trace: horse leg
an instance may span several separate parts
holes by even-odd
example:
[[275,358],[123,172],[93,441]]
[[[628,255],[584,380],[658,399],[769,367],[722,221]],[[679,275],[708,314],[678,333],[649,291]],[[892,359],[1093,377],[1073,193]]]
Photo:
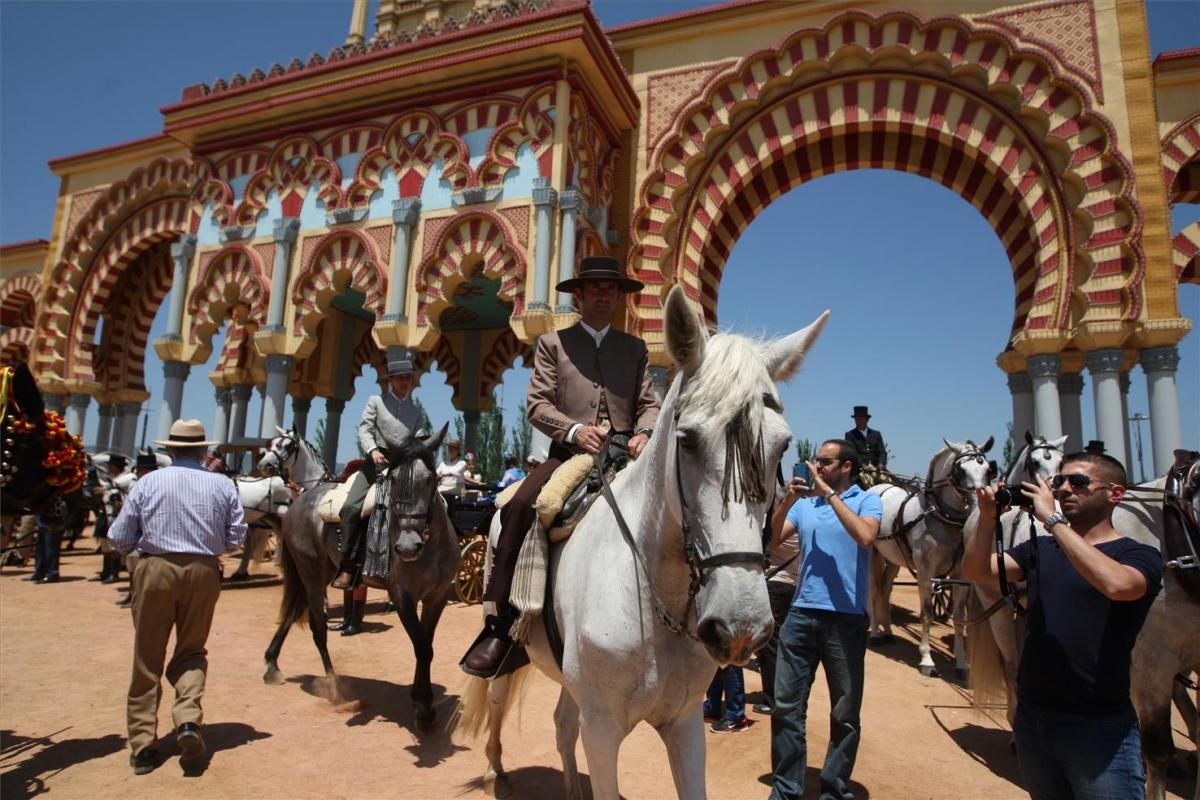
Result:
[[485,754],[488,761],[488,766],[484,776],[484,787],[489,795],[496,798],[507,798],[511,793],[508,778],[502,764],[502,749],[501,736],[504,714],[510,689],[512,673],[492,679],[489,683],[487,690],[487,701],[490,706],[488,738],[485,747]]
[[617,764],[619,747],[627,731],[623,731],[609,709],[596,705],[582,709],[582,738],[589,771],[594,800],[619,800]]
[[293,624],[303,617],[308,607],[304,584],[290,551],[281,541],[279,560],[283,582],[283,593],[280,611],[280,621],[276,631],[264,655],[266,670],[263,677],[265,683],[279,685],[285,683],[277,662],[283,644]]
[[666,746],[676,791],[679,798],[703,798],[707,797],[705,774],[706,747],[701,708],[694,708],[682,716],[657,729]]
[[230,576],[230,580],[235,581],[240,581],[249,579],[249,564],[253,553],[255,549],[255,544],[260,533],[261,529],[255,526],[248,527],[247,534],[243,543],[243,550],[238,567],[234,573]]
[[933,617],[932,596],[932,583],[930,577],[926,575],[924,570],[919,568],[917,576],[918,591],[920,600],[921,636],[919,647],[920,658],[918,667],[921,674],[927,677],[937,676],[938,672],[931,656],[930,635]]
[[328,633],[325,606],[325,584],[321,582],[315,582],[315,586],[306,586],[310,627],[314,644],[319,652],[329,685],[330,693],[329,700],[333,703],[342,703],[342,697],[338,683],[338,678],[332,664],[327,645]]
[[891,628],[891,609],[890,598],[899,567],[888,560],[876,550],[872,555],[872,571],[878,568],[878,573],[873,576],[872,584],[876,590],[872,602],[875,618],[871,629],[872,637],[877,644],[891,644],[894,640]]
[[580,724],[578,707],[566,688],[562,688],[554,716],[556,731],[556,744],[562,761],[565,797],[575,800],[583,797],[575,755],[576,744],[579,734]]
[[432,643],[421,623],[417,612],[416,603],[409,593],[392,583],[389,587],[389,594],[397,609],[397,614],[413,645],[416,664],[410,695],[414,708],[414,713],[418,729],[426,733],[431,729],[436,715],[432,707],[432,691],[430,675],[430,666],[433,654]]
[[[954,631],[953,645],[955,660],[955,676],[957,681],[964,682],[968,679],[968,666],[965,637],[965,611],[967,592],[972,591],[970,587],[954,583],[951,587],[952,616]],[[953,578],[957,579],[962,576],[954,573]]]

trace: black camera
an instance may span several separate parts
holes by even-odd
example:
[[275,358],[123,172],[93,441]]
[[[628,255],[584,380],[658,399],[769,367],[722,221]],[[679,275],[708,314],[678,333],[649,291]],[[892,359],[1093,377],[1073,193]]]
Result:
[[1017,488],[1012,488],[1005,486],[1000,486],[995,493],[995,500],[998,506],[1003,507],[1015,506],[1028,508],[1032,508],[1033,504],[1033,499],[1027,496]]

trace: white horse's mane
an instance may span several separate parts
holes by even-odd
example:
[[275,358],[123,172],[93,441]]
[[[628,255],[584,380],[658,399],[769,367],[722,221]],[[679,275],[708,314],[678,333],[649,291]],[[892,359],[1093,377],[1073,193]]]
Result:
[[695,413],[712,422],[706,429],[711,432],[724,431],[726,425],[745,409],[749,410],[752,424],[757,425],[760,420],[764,394],[768,394],[781,406],[775,386],[764,366],[761,348],[769,342],[729,333],[713,335],[705,345],[704,358],[699,367],[683,388],[679,400],[680,409],[690,414]]

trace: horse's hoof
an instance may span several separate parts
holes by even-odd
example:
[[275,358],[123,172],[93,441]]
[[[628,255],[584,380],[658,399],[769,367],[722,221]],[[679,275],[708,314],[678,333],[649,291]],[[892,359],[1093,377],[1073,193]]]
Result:
[[263,678],[264,683],[271,685],[281,685],[286,683],[282,674],[277,668],[270,668],[264,673]]
[[922,665],[919,666],[919,670],[924,677],[937,677],[939,674],[935,666]]

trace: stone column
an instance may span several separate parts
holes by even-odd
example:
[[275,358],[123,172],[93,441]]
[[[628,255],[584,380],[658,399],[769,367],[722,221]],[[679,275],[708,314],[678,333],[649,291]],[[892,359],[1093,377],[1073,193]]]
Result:
[[[170,252],[173,264],[173,274],[167,323],[166,338],[177,340],[181,337],[182,322],[187,285],[187,276],[197,242],[197,237],[185,233],[179,240],[170,246]],[[165,438],[165,433],[159,438]]]
[[114,446],[118,452],[132,457],[135,453],[137,444],[137,426],[142,404],[138,402],[128,402],[117,405],[119,438],[115,437]]
[[94,448],[94,452],[102,452],[109,449],[111,445],[112,432],[115,409],[112,404],[98,404],[98,426]]
[[312,398],[308,397],[293,397],[293,428],[297,434],[302,438],[306,436],[307,422],[308,415],[311,408]]
[[168,438],[172,423],[179,419],[181,415],[181,407],[185,382],[190,372],[190,364],[185,362],[167,361],[163,363],[164,377],[164,386],[163,399],[159,407],[159,416],[156,439],[163,440]]
[[1092,378],[1094,407],[1096,423],[1096,437],[1105,443],[1106,452],[1124,463],[1128,472],[1133,467],[1128,461],[1125,416],[1119,378],[1123,362],[1123,353],[1118,349],[1105,349],[1088,352],[1086,364]]
[[1164,475],[1174,463],[1174,450],[1182,447],[1182,439],[1179,406],[1175,376],[1179,362],[1178,348],[1171,346],[1147,348],[1140,353],[1140,362],[1147,380],[1151,433],[1153,445],[1154,475]]
[[267,381],[265,388],[261,426],[259,435],[264,438],[273,438],[276,434],[276,426],[283,427],[287,390],[294,361],[292,356],[273,354],[266,357]]
[[[247,425],[248,405],[254,386],[247,384],[236,384],[231,387],[231,405],[229,420],[228,442],[235,443],[244,439]],[[241,472],[242,454],[231,455],[227,462],[228,466],[236,472]]]
[[534,257],[535,261],[534,300],[528,305],[529,310],[549,311],[549,291],[552,226],[552,215],[558,199],[557,191],[549,187],[549,178],[536,178],[534,182],[533,201],[535,208],[535,236]]
[[[560,283],[574,276],[575,260],[577,215],[581,204],[581,196],[578,191],[570,189],[562,192],[559,197],[559,206],[561,210],[560,233],[560,257],[558,279]],[[557,305],[555,309],[556,313],[569,313],[574,311],[573,296],[571,292],[559,292],[557,296]]]
[[1059,398],[1062,420],[1063,431],[1069,438],[1064,446],[1067,453],[1077,452],[1083,449],[1084,443],[1082,432],[1081,397],[1083,389],[1084,379],[1080,373],[1066,373],[1060,376],[1058,383]]
[[82,394],[71,394],[68,399],[65,420],[68,433],[82,437],[84,429],[87,408],[91,400],[90,395]]
[[410,247],[412,227],[419,217],[421,205],[419,198],[403,198],[393,202],[393,221],[395,226],[392,259],[392,273],[389,279],[385,321],[405,320],[407,278],[410,256]]
[[1062,419],[1058,389],[1058,380],[1061,370],[1061,361],[1059,356],[1051,354],[1039,354],[1027,358],[1027,370],[1032,379],[1035,417],[1035,433],[1049,439],[1060,438],[1063,433]]
[[216,405],[214,415],[213,430],[211,436],[212,440],[224,443],[229,441],[229,429],[231,401],[231,390],[227,387],[219,387],[215,389]]
[[1133,440],[1129,425],[1128,397],[1131,386],[1131,379],[1127,370],[1119,374],[1119,384],[1121,396],[1121,407],[1122,429],[1125,435],[1125,463],[1129,478],[1132,479],[1133,471]]
[[478,409],[466,409],[462,412],[465,424],[464,441],[464,452],[474,452],[478,457],[479,428],[481,413]]
[[283,330],[283,317],[292,251],[295,244],[300,226],[299,220],[294,218],[281,218],[275,222],[273,229],[275,252],[273,265],[272,282],[267,324],[263,329],[274,332]]
[[347,401],[339,398],[326,398],[326,422],[324,446],[322,456],[330,470],[336,470],[341,418]]
[[1027,372],[1009,373],[1007,379],[1011,395],[1013,412],[1012,416],[1014,442],[1018,451],[1025,441],[1025,433],[1036,434],[1032,380]]

